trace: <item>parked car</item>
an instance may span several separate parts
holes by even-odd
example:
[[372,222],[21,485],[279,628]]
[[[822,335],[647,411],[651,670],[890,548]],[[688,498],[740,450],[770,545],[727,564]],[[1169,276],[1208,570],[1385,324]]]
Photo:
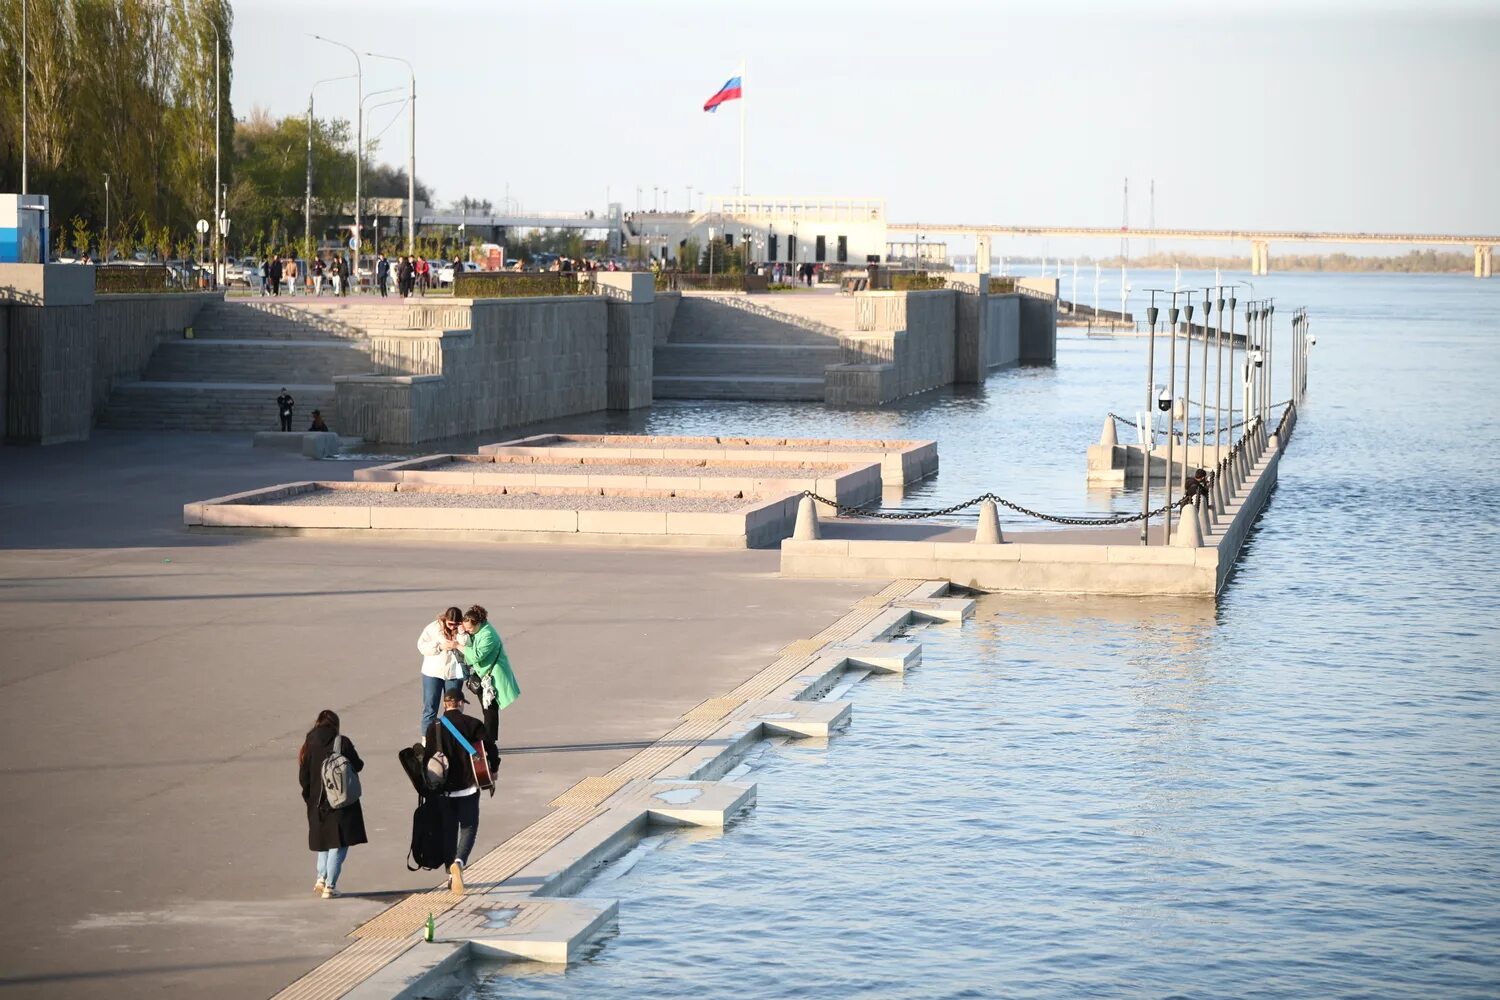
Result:
[[[453,284],[455,276],[454,265],[450,262],[437,267],[435,272],[438,285],[445,287]],[[461,262],[460,267],[461,273],[476,272],[482,270],[477,263],[469,262]]]

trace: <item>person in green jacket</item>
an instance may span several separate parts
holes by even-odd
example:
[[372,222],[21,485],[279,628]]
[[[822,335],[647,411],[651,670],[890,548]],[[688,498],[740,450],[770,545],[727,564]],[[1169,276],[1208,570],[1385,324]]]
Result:
[[471,637],[469,643],[459,649],[479,684],[491,771],[495,771],[499,763],[499,712],[517,699],[520,691],[501,640],[488,618],[486,609],[476,604],[470,607],[463,617],[462,627]]

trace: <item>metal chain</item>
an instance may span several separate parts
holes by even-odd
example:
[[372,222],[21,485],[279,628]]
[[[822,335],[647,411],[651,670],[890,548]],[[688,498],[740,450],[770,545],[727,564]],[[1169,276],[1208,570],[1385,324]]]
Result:
[[[855,506],[845,505],[822,496],[811,490],[804,490],[802,495],[833,509],[838,516],[852,515],[872,519],[895,520],[915,520],[947,516],[989,500],[1028,517],[1068,526],[1117,526],[1137,522],[1161,515],[1170,510],[1178,510],[1194,502],[1194,498],[1185,496],[1144,513],[1106,517],[1075,517],[1046,514],[1023,506],[991,492],[973,498],[941,509],[910,511],[873,511]],[[1206,476],[1205,489],[1212,488],[1221,473],[1217,468]],[[1246,439],[1242,438],[1231,450],[1242,448]],[[1253,424],[1259,421],[1258,417],[1247,422]]]
[[1169,505],[1165,504],[1144,514],[1098,518],[1051,515],[1030,509],[992,493],[986,493],[966,501],[941,509],[918,511],[872,511],[839,503],[805,489],[802,494],[817,502],[834,508],[839,516],[853,515],[866,518],[890,520],[914,520],[945,516],[958,512],[987,500],[991,500],[1023,515],[1058,524],[1073,526],[1111,526],[1128,524],[1163,514],[1170,509],[1179,509],[1192,500],[1183,496]]

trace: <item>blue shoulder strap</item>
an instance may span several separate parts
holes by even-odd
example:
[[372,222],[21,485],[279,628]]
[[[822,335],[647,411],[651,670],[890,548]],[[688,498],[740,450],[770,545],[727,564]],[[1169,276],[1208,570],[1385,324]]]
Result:
[[440,720],[466,751],[472,756],[478,752],[475,749],[450,720],[445,716],[440,716]]

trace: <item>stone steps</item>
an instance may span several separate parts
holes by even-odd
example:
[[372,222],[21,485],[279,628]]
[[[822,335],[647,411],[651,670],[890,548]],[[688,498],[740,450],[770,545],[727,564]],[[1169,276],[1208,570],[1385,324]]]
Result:
[[725,375],[757,377],[766,376],[822,379],[826,366],[841,363],[841,349],[831,346],[789,345],[783,344],[724,344],[674,343],[656,347],[654,355],[655,373],[666,376]]
[[335,338],[323,340],[253,339],[199,339],[166,341],[156,348],[141,378],[149,382],[215,382],[331,384],[335,375],[360,374],[372,371],[373,365],[367,352],[357,343]]
[[653,394],[659,399],[763,400],[822,401],[824,397],[824,379],[820,376],[816,378],[726,375],[712,376],[684,376],[658,375],[653,378]]
[[[153,382],[144,381],[117,385],[98,421],[101,427],[126,429],[228,431],[278,430],[280,425],[275,403],[283,384]],[[335,398],[333,385],[293,385],[285,386],[296,401],[293,424],[294,430],[305,430],[314,408],[321,409],[326,419],[333,423]]]

